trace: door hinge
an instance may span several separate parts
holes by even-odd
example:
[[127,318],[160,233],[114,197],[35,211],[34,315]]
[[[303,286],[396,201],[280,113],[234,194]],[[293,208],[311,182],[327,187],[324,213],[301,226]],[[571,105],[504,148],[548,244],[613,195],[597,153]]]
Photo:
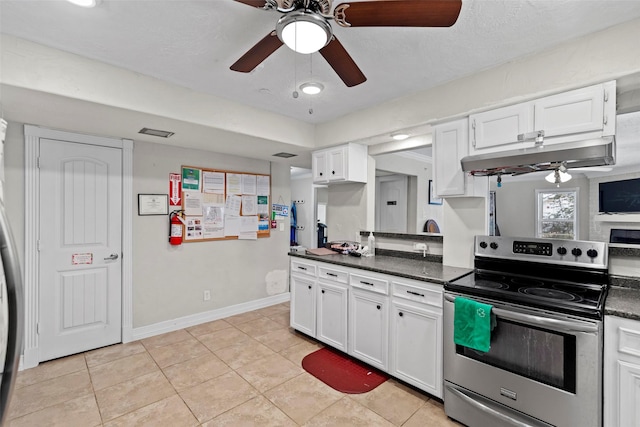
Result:
[[39,170],[40,166],[40,157],[37,157],[36,162],[36,168],[38,168]]
[[40,331],[39,324],[38,322],[36,325],[36,334],[39,335]]
[[37,244],[37,250],[40,251],[41,251],[42,247],[41,241],[42,240],[38,239]]

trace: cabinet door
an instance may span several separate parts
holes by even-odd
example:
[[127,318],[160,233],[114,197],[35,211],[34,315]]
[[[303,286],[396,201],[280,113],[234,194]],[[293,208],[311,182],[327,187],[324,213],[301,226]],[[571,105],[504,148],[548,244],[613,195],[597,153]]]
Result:
[[319,282],[317,286],[318,291],[317,298],[317,317],[316,338],[321,341],[338,349],[345,352],[347,351],[347,307],[348,303],[347,294],[348,296],[347,287],[323,282]]
[[315,337],[316,321],[316,305],[315,290],[316,284],[315,279],[291,274],[291,298],[290,321],[291,327],[310,336]]
[[603,378],[604,426],[640,426],[640,367],[640,321],[610,316],[605,316],[604,325],[604,373]]
[[383,296],[370,292],[351,289],[349,300],[349,354],[369,364],[385,371],[388,369],[388,296]]
[[464,119],[435,126],[434,131],[433,153],[434,159],[433,163],[434,167],[435,187],[436,196],[459,195],[464,195],[465,191],[465,174],[462,170],[460,160],[467,155],[468,149],[468,119]]
[[550,137],[602,130],[604,125],[604,86],[600,84],[547,97],[535,101],[535,130],[544,130],[545,138]]
[[442,312],[412,305],[405,304],[393,301],[391,310],[390,335],[390,373],[395,376],[437,397],[442,398],[442,377],[443,373],[442,356]]
[[345,180],[347,172],[346,171],[347,161],[346,157],[347,153],[347,147],[338,147],[340,148],[333,149],[328,152],[328,179],[331,181],[336,181]]
[[328,182],[329,178],[327,172],[327,151],[320,151],[312,153],[312,164],[313,182]]
[[518,135],[533,131],[533,103],[523,103],[475,114],[469,116],[470,147],[469,151],[471,155],[497,151],[502,150],[510,150],[522,147],[506,144],[513,144],[518,142]]

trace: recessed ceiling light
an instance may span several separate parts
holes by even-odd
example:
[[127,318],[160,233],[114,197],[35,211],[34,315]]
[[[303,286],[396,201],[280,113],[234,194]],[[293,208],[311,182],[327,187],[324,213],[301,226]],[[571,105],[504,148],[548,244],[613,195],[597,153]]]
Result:
[[391,134],[391,137],[395,140],[399,141],[407,139],[410,136],[406,133],[399,132],[397,133]]
[[324,87],[321,83],[313,82],[306,82],[308,83],[303,83],[300,87],[301,90],[306,94],[311,95],[315,95],[321,92],[324,88]]
[[95,7],[102,1],[100,0],[66,0],[71,3],[82,7],[91,8]]

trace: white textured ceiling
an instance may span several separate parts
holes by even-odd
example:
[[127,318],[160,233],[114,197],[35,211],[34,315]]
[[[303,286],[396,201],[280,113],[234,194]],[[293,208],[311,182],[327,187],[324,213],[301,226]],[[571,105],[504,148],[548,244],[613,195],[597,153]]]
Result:
[[[452,28],[343,28],[333,24],[334,32],[368,78],[364,84],[351,88],[346,87],[320,55],[298,55],[283,46],[251,73],[245,75],[228,69],[242,54],[273,29],[280,13],[259,10],[231,0],[173,1],[147,0],[104,0],[96,9],[84,9],[60,0],[0,0],[0,31],[187,87],[311,123],[321,123],[418,90],[422,90],[548,48],[561,42],[640,17],[640,0],[464,0],[459,20]],[[326,90],[316,98],[302,95],[294,100],[292,93],[296,86],[312,78],[324,84]]]

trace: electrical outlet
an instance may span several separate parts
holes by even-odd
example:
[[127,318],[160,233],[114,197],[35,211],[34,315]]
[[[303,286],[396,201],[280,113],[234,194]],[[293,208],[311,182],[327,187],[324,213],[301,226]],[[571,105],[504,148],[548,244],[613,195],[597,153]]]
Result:
[[210,290],[204,290],[203,295],[203,300],[205,301],[209,301],[211,298],[211,294]]
[[427,247],[426,243],[414,243],[413,248],[416,250],[426,250],[427,248]]

